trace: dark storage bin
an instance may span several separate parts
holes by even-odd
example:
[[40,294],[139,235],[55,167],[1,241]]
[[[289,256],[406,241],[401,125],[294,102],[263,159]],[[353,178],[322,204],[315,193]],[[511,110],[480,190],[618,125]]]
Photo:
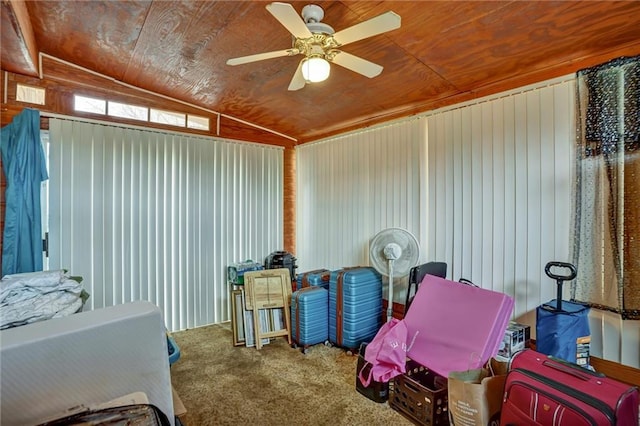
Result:
[[275,251],[270,254],[266,257],[264,265],[265,269],[272,269],[285,268],[289,269],[290,274],[290,278],[293,282],[296,278],[296,272],[295,272],[297,268],[296,261],[297,260],[292,254],[285,251]]
[[364,358],[366,349],[367,343],[361,343],[359,351],[359,354],[356,371],[356,389],[359,393],[375,402],[382,403],[387,401],[389,396],[389,382],[379,382],[372,379],[369,385],[365,387],[361,382],[359,378],[360,371],[363,370],[362,376],[366,378],[368,375],[372,366],[366,362]]
[[390,406],[418,425],[440,426],[449,425],[448,406],[448,395],[447,378],[441,376],[412,360],[408,359],[406,368],[407,372],[392,379],[393,385],[389,400]]

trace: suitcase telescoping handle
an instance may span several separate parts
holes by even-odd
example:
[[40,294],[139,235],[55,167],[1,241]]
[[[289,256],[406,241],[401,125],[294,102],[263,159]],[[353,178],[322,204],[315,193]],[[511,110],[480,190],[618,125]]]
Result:
[[[562,306],[562,286],[564,281],[570,281],[574,279],[577,275],[577,271],[574,265],[565,262],[555,261],[551,261],[546,264],[545,268],[545,272],[547,276],[551,278],[556,280],[557,286],[557,311],[560,311]],[[567,275],[560,275],[552,272],[551,267],[566,268],[570,271]]]

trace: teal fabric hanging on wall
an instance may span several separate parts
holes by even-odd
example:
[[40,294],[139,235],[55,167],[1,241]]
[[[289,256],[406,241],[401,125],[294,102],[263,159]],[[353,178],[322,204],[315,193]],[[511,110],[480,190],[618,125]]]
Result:
[[5,196],[6,205],[2,252],[2,276],[18,273],[39,271],[43,269],[41,207],[41,182],[48,179],[45,156],[40,137],[40,114],[37,110],[25,109],[8,125],[0,129],[0,148],[7,184]]

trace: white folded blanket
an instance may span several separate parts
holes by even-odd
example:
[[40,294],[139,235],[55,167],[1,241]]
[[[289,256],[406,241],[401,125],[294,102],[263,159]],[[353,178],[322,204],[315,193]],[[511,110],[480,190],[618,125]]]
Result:
[[70,277],[63,269],[56,271],[47,271],[9,275],[4,276],[0,282],[0,329],[22,325],[37,321],[65,316],[77,312],[84,303],[82,297],[83,285]]

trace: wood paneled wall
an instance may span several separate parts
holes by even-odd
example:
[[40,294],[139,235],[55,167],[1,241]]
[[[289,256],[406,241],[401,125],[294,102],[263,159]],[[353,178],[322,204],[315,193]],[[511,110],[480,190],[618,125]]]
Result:
[[[7,183],[3,164],[0,157],[0,271],[2,271],[2,252],[4,237],[5,216],[6,208],[6,200],[5,195]],[[0,106],[0,121],[1,127],[8,125],[13,119],[17,115],[24,109],[24,107],[15,105],[8,105],[3,102]],[[4,72],[3,74],[3,80],[4,78]],[[4,89],[4,83],[2,85]]]
[[296,253],[296,172],[296,154],[295,149],[289,148],[285,148],[284,155],[284,177],[283,200],[284,204],[283,213],[284,222],[283,226],[284,230],[284,234],[283,238],[284,244],[284,250],[294,254]]

